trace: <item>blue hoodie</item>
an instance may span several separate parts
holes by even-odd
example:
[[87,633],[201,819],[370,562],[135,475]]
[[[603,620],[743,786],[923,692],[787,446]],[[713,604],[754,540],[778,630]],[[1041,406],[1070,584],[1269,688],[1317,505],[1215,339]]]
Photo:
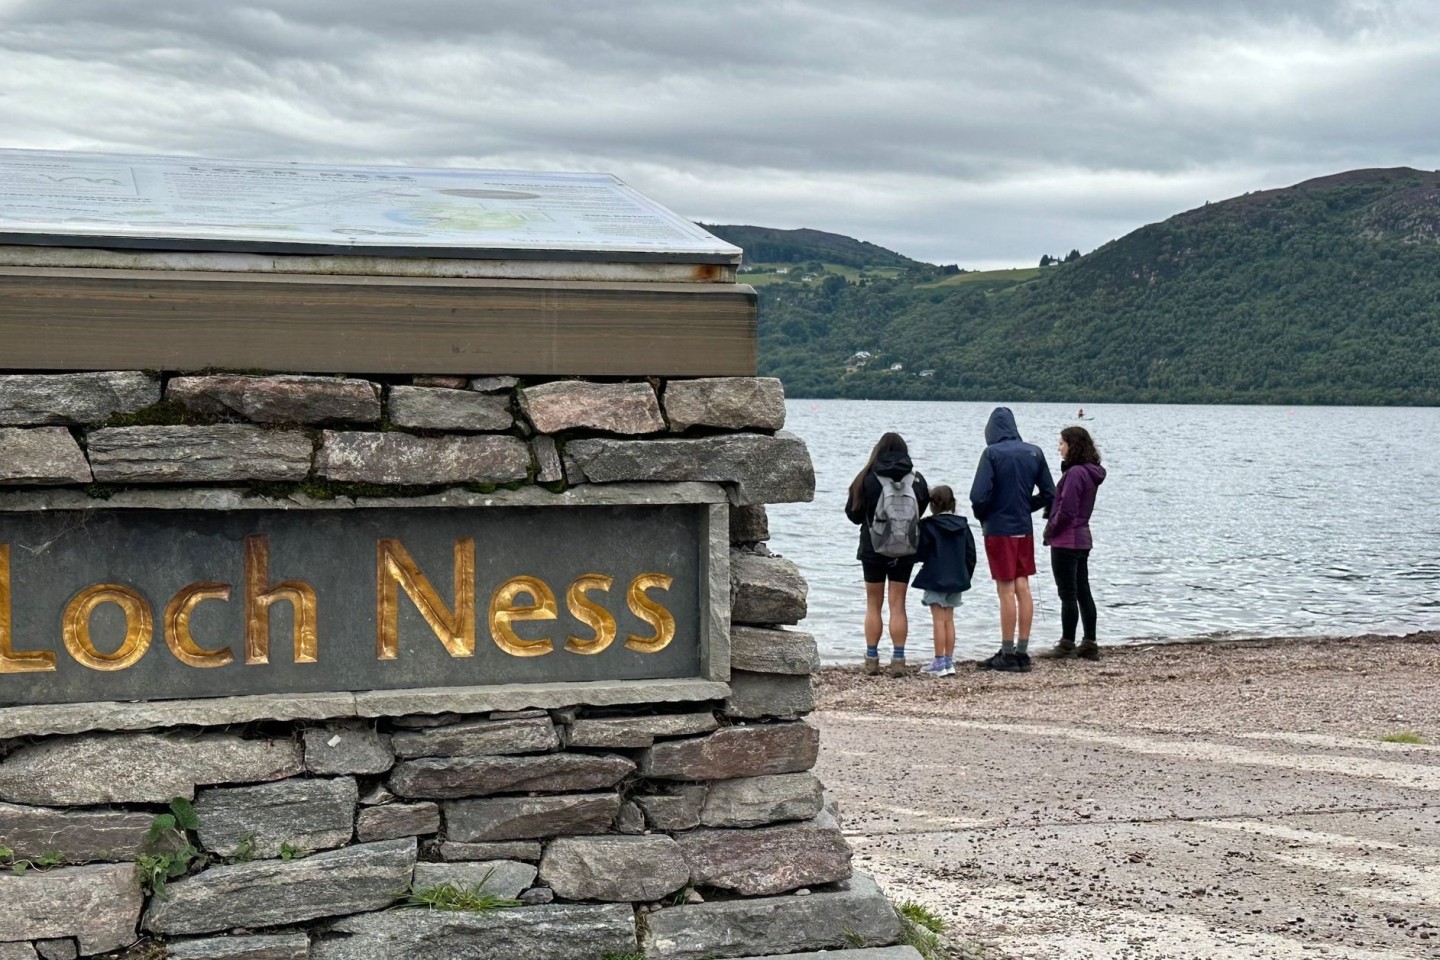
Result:
[[985,428],[987,447],[980,459],[970,493],[973,514],[982,524],[983,533],[988,536],[1014,536],[1033,535],[1031,513],[1051,505],[1056,490],[1041,448],[1021,440],[1012,412],[1007,408],[999,407],[993,411]]

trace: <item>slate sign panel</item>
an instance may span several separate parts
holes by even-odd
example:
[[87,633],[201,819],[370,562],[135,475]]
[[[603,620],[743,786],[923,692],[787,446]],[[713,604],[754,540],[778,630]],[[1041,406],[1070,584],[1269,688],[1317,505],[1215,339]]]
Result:
[[700,558],[705,549],[704,505],[466,509],[392,509],[241,512],[114,510],[0,514],[0,705],[570,681],[696,677],[701,673],[701,610],[706,608]]

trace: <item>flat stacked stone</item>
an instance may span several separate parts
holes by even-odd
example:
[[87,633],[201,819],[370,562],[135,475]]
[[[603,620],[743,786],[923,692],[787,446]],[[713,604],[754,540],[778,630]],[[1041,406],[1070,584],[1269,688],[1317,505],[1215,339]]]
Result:
[[547,846],[539,867],[540,878],[558,895],[567,899],[630,902],[655,900],[675,892],[690,880],[692,871],[675,840],[667,836],[605,836],[601,837],[560,837]]
[[700,816],[700,822],[708,827],[740,828],[761,826],[782,821],[814,819],[823,809],[823,786],[813,774],[806,772],[724,780],[711,783]]
[[113,371],[107,372],[35,375],[0,375],[0,426],[77,426],[102,422],[115,415],[134,413],[160,401],[160,384],[155,377],[136,371]]
[[783,387],[778,379],[768,378],[726,377],[691,380],[672,380],[667,384],[664,395],[664,408],[672,431],[683,431],[694,425],[732,430],[754,429],[774,432],[783,428],[786,416]]
[[794,563],[781,557],[767,556],[732,550],[730,555],[732,590],[732,620],[741,624],[795,624],[806,617],[808,586]]
[[705,737],[657,743],[641,755],[638,772],[649,778],[697,781],[722,780],[742,777],[807,771],[812,768],[818,757],[818,731],[805,722],[726,727]]
[[270,424],[377,423],[382,415],[378,385],[367,381],[343,378],[290,375],[261,376],[220,375],[172,378],[166,389],[167,399],[177,401],[193,413],[204,416],[237,417],[253,422]]
[[339,482],[420,486],[465,483],[505,483],[527,479],[531,466],[529,446],[516,437],[497,435],[469,435],[422,437],[399,433],[325,431],[316,460],[315,471],[322,477]]
[[356,819],[355,828],[356,837],[361,843],[402,838],[408,836],[422,836],[439,833],[441,826],[441,813],[439,805],[432,802],[392,803],[368,807],[362,810]]
[[0,900],[6,907],[0,914],[0,942],[39,939],[75,938],[80,952],[88,956],[127,947],[136,937],[136,927],[144,902],[134,864],[119,864],[76,866],[44,871],[30,871],[22,875],[0,871]]
[[846,879],[851,875],[851,852],[835,820],[824,813],[808,822],[750,829],[716,830],[702,828],[680,834],[675,838],[690,869],[690,881],[697,886],[717,887],[747,896],[771,895]]
[[410,798],[449,799],[528,791],[567,792],[610,788],[635,770],[635,764],[624,757],[554,754],[524,757],[499,756],[493,757],[422,758],[397,764],[388,782],[390,789],[399,796]]
[[576,429],[586,429],[626,435],[640,435],[663,431],[666,427],[655,392],[647,383],[594,383],[583,381],[559,381],[520,390],[520,408],[538,434],[553,434]]
[[414,839],[357,845],[291,860],[269,860],[211,867],[201,873],[169,883],[166,898],[153,898],[144,919],[145,930],[168,935],[210,933],[229,929],[265,927],[299,923],[326,917],[384,909],[399,900],[410,887],[418,853]]
[[0,842],[11,850],[14,860],[32,860],[57,854],[69,863],[85,863],[99,861],[133,861],[142,853],[164,852],[167,846],[163,840],[153,840],[149,835],[153,816],[148,814],[115,810],[58,810],[37,806],[20,806],[0,802]]
[[303,854],[348,844],[354,831],[358,791],[355,779],[347,776],[333,779],[297,778],[253,786],[208,789],[200,791],[194,807],[199,820],[198,834],[203,848],[225,858],[243,854],[259,858],[280,856],[284,848]]
[[570,441],[565,448],[565,471],[572,482],[582,479],[593,483],[710,481],[733,484],[733,501],[740,505],[810,501],[814,494],[814,473],[806,445],[794,435],[783,432],[774,435],[738,434],[690,439],[638,440],[591,438]]
[[0,428],[0,485],[57,485],[90,483],[93,478],[91,467],[72,434],[64,427],[37,427],[33,428]]
[[614,824],[621,809],[621,799],[618,793],[585,794],[455,800],[444,804],[447,839],[462,842],[485,842],[607,833]]
[[141,426],[98,429],[87,435],[87,449],[95,480],[104,483],[201,483],[247,481],[302,481],[309,475],[314,447],[309,437],[298,430],[271,429],[243,424],[221,424],[210,426]]
[[632,717],[598,718],[580,718],[569,724],[566,739],[567,746],[586,748],[639,748],[651,746],[658,737],[677,737],[710,732],[719,728],[714,713],[708,712]]
[[416,863],[413,879],[413,888],[417,891],[447,886],[460,891],[513,899],[533,884],[537,875],[537,866],[527,862],[504,860],[433,863]]
[[303,738],[305,767],[308,771],[317,775],[363,775],[384,773],[394,765],[394,755],[389,736],[380,734],[371,726],[324,725],[305,729]]
[[400,427],[433,430],[447,430],[472,432],[509,430],[515,423],[506,397],[461,390],[415,386],[398,386],[390,388],[387,402],[391,422]]
[[560,736],[548,715],[506,720],[478,719],[418,730],[402,730],[394,734],[391,741],[396,756],[405,759],[425,757],[476,757],[550,752],[560,748]]
[[310,937],[303,933],[272,934],[218,937],[168,942],[166,946],[168,960],[306,960],[309,956]]
[[343,918],[330,924],[311,947],[311,960],[431,960],[443,957],[463,957],[469,960],[592,960],[610,955],[629,955],[638,949],[633,909],[625,904],[589,905],[565,904],[475,913],[440,911],[398,910]]
[[169,734],[99,734],[55,739],[17,749],[0,762],[0,799],[19,803],[61,806],[119,803],[167,803],[174,797],[194,799],[196,784],[254,783],[296,776],[303,771],[299,746],[290,740],[247,740],[231,735],[210,733],[198,737]]
[[779,955],[825,950],[837,951],[894,945],[900,941],[900,922],[895,910],[872,879],[861,874],[831,890],[817,891],[806,897],[783,896],[710,902],[664,909],[648,915],[641,947],[646,960],[702,960]]

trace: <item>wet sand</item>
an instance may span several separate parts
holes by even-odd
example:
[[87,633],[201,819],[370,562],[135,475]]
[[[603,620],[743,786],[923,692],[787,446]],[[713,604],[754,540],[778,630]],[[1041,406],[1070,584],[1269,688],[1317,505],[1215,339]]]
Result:
[[[823,670],[817,685],[823,746],[819,772],[839,804],[860,868],[875,874],[895,898],[917,898],[943,913],[968,957],[1131,960],[1210,958],[1436,958],[1440,950],[1440,632],[1410,635],[1173,644],[1106,650],[1101,663],[1037,661],[1032,674],[979,674],[963,663],[954,679],[866,677],[857,667]],[[1417,735],[1423,744],[1384,742],[1403,733]]]

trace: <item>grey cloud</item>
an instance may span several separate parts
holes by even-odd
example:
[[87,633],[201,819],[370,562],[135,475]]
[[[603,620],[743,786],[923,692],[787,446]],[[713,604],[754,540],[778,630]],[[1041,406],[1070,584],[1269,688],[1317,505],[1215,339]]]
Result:
[[407,5],[360,0],[220,3],[0,0],[0,144],[342,161],[609,170],[695,218],[836,229],[930,260],[1029,263],[1042,252],[1090,246],[1205,200],[1356,166],[1440,166],[1440,146],[1428,112],[1440,88],[1440,9],[1422,0],[1091,0],[1083,4],[1030,0],[991,5],[918,0],[701,4],[665,2],[434,2]]

